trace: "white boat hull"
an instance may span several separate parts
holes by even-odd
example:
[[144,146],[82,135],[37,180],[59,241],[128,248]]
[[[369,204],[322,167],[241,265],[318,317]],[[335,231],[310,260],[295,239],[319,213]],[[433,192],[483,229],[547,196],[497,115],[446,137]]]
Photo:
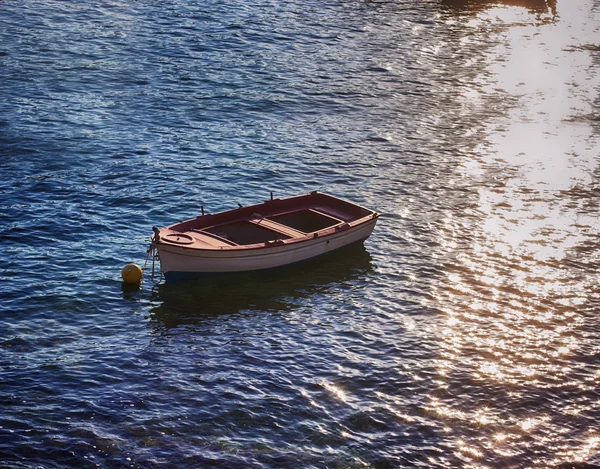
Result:
[[235,249],[211,250],[193,249],[161,243],[157,247],[163,274],[167,280],[173,280],[212,274],[255,271],[275,268],[304,261],[352,244],[364,241],[372,232],[377,221],[375,217],[372,221],[334,233],[292,243],[243,250]]

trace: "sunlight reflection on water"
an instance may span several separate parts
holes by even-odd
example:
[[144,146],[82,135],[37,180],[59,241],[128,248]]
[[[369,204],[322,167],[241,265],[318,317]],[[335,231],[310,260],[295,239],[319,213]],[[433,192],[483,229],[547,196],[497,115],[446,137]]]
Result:
[[[483,113],[493,107],[498,115],[474,131],[483,137],[459,172],[463,185],[471,181],[479,187],[476,205],[467,213],[449,209],[438,231],[442,257],[448,259],[446,276],[435,289],[438,307],[448,315],[443,330],[444,343],[438,366],[439,374],[450,386],[467,363],[471,371],[464,379],[479,389],[468,406],[457,407],[453,398],[460,389],[432,397],[428,409],[451,426],[456,437],[456,455],[475,468],[478,462],[502,461],[510,466],[511,458],[554,443],[557,464],[563,459],[584,460],[597,451],[600,439],[592,424],[586,441],[568,443],[571,411],[559,401],[561,393],[579,393],[577,414],[597,407],[597,397],[590,393],[600,380],[590,369],[575,369],[569,357],[589,351],[590,339],[583,327],[596,306],[589,292],[596,291],[597,277],[586,275],[578,267],[578,263],[598,264],[598,251],[581,252],[580,246],[597,243],[598,222],[596,207],[590,208],[575,192],[589,190],[598,176],[597,137],[591,125],[572,117],[592,113],[593,98],[600,83],[589,53],[574,46],[598,40],[587,16],[594,8],[584,0],[561,11],[558,20],[536,22],[527,10],[499,6],[479,11],[469,22],[469,27],[485,29],[504,40],[487,54],[485,70],[477,77],[478,89],[462,94],[463,112]],[[525,402],[544,390],[552,390],[550,399],[532,416]],[[489,399],[501,398],[512,412],[488,408]],[[565,441],[561,443],[551,436],[563,433]],[[563,416],[551,419],[550,408]],[[586,385],[573,379],[584,374]],[[532,456],[534,465],[542,461]]]

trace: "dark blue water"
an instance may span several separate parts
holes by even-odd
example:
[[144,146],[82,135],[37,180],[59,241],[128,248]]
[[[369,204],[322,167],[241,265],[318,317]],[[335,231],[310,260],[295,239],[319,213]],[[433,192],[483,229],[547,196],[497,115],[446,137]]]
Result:
[[[257,1],[0,2],[0,467],[272,468],[555,467],[567,460],[600,464],[599,181],[600,4],[594,0],[567,2],[477,2]],[[201,204],[212,212],[265,200],[271,191],[281,197],[319,189],[377,210],[384,215],[366,245],[297,267],[266,274],[156,285],[146,276],[141,289],[122,286],[119,272],[128,261],[143,264],[152,229],[198,215]]]

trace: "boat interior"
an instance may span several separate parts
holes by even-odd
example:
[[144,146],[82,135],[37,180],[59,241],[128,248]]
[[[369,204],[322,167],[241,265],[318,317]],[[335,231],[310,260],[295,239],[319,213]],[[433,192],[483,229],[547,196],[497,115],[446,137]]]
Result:
[[317,200],[321,204],[315,204],[314,200],[299,204],[293,199],[276,199],[257,205],[211,215],[205,215],[170,227],[170,233],[161,238],[176,244],[189,244],[198,243],[199,247],[216,248],[280,243],[286,240],[296,238],[317,237],[323,230],[347,228],[349,223],[374,213],[362,207],[322,194],[318,194],[322,199]]
[[201,230],[238,245],[247,245],[271,242],[293,238],[305,237],[306,235],[344,223],[344,221],[313,209],[304,209],[291,212],[264,217],[258,214],[249,219],[218,225]]

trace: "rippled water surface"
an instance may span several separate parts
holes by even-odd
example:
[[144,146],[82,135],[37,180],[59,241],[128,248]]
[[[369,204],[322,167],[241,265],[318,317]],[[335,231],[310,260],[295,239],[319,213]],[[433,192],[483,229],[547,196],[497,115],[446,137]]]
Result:
[[[567,461],[600,464],[600,309],[599,264],[600,4],[597,0],[476,2],[458,1],[181,1],[3,1],[0,8],[0,467],[274,468],[486,468],[557,467]],[[152,228],[198,215],[201,204],[213,212],[265,200],[269,195],[288,196],[318,188],[382,212],[374,235],[362,246],[301,266],[263,274],[154,285],[147,274],[141,289],[122,287],[119,270],[129,261],[142,264]]]

